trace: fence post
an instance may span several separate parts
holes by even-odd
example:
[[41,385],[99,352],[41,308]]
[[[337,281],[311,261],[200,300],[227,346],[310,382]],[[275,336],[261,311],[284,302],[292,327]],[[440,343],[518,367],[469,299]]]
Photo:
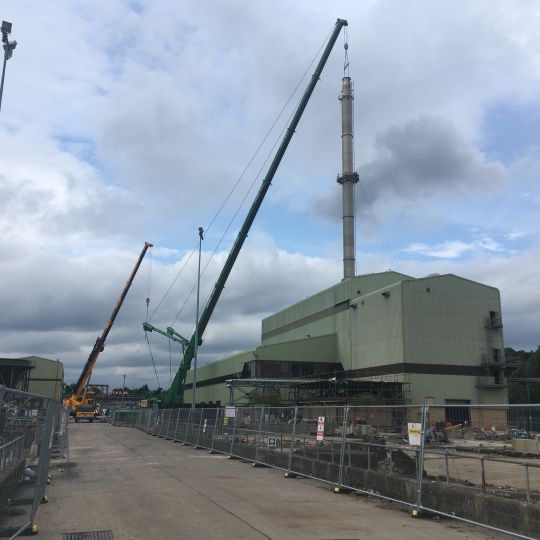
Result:
[[202,409],[198,409],[200,410],[199,421],[196,439],[195,447],[197,450],[198,446],[201,429],[202,422],[204,414],[205,409],[204,408]]
[[343,472],[345,452],[347,425],[349,406],[345,405],[343,409],[342,434],[341,441],[339,466],[337,487],[333,488],[335,493],[339,493],[344,491],[342,487],[343,477]]
[[285,477],[296,477],[291,472],[292,461],[293,455],[294,446],[294,442],[296,434],[296,430],[298,411],[298,406],[295,406],[294,411],[294,417],[292,433],[291,437],[290,450],[288,458],[288,466],[286,474],[285,472]]
[[177,411],[177,417],[174,431],[173,436],[173,440],[177,442],[178,440],[177,438],[178,426],[180,418],[180,408],[178,408]]
[[416,517],[420,514],[422,505],[422,486],[424,466],[424,454],[427,408],[425,402],[422,406],[421,425],[421,431],[420,448],[417,454],[417,486],[416,507],[411,514]]
[[167,439],[168,437],[169,428],[170,424],[170,420],[172,409],[168,409],[164,411],[163,418],[163,431],[162,436]]
[[217,410],[215,418],[214,426],[212,435],[211,446],[209,453],[212,454],[214,453],[214,443],[216,435],[218,421],[220,416],[221,408],[218,407]]
[[260,439],[262,428],[263,420],[264,416],[265,406],[263,405],[261,409],[260,415],[259,422],[257,437],[256,450],[255,461],[253,465],[254,466],[256,466],[258,462],[259,451],[260,445]]
[[449,473],[449,463],[448,448],[445,448],[445,460],[446,478],[446,482],[449,483],[450,476]]
[[187,420],[185,424],[184,437],[184,441],[181,442],[185,445],[187,444],[188,436],[188,430],[190,429],[191,423],[191,414],[192,410],[190,407],[188,410],[188,416]]
[[526,499],[527,503],[531,503],[530,495],[530,491],[529,472],[529,468],[527,463],[524,464],[525,474],[525,479],[526,495]]
[[482,456],[480,457],[481,467],[481,477],[482,489],[485,493],[486,489],[486,484],[485,471],[485,467],[484,456]]
[[230,459],[233,455],[233,448],[236,435],[237,422],[238,412],[238,407],[235,407],[235,411],[234,422],[233,431],[232,435],[230,448],[229,457]]
[[48,478],[48,473],[50,458],[50,451],[54,417],[56,412],[54,404],[48,399],[47,411],[40,442],[40,449],[38,465],[36,473],[37,479],[36,484],[30,517],[31,524],[33,525],[37,510],[45,492],[45,488]]
[[165,428],[165,417],[166,409],[164,409],[160,411],[161,414],[158,413],[159,417],[159,422],[160,428],[158,432],[158,437],[163,437],[163,435]]

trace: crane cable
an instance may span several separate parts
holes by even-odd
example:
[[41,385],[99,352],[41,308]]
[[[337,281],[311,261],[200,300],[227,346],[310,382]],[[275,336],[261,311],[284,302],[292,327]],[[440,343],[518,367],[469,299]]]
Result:
[[[279,141],[282,134],[285,129],[284,127],[277,139],[250,186],[235,212],[217,244],[214,249],[210,257],[205,264],[201,273],[202,277],[210,264],[234,222],[246,200],[253,188],[274,149]],[[172,327],[180,316],[184,308],[194,292],[197,282],[195,282],[174,319],[171,324]]]
[[377,217],[371,204],[368,199],[366,191],[363,184],[361,180],[358,183],[362,191],[364,197],[364,201],[368,209],[371,214],[373,223],[382,240],[384,246],[390,258],[395,264],[397,269],[401,272],[401,267],[399,261],[395,256],[388,240],[387,239],[381,224]]
[[[313,59],[309,64],[274,121],[262,139],[258,146],[240,175],[237,179],[209,224],[205,229],[207,234],[217,219],[249,168],[259,153],[261,149],[287,108],[314,63],[319,56],[330,36],[333,30],[331,30],[324,40]],[[198,241],[161,299],[148,318],[152,319],[158,309],[161,305],[184,270],[194,253],[196,253],[198,248]],[[209,262],[211,261],[223,239],[223,235],[212,255]],[[256,180],[260,174],[260,170],[257,176],[247,192],[250,193]],[[183,306],[187,303],[194,289],[193,287],[188,296],[184,302]],[[176,321],[183,308],[182,307],[179,313],[173,321]],[[233,219],[238,215],[237,210]],[[230,228],[231,224],[227,227],[227,232]],[[268,156],[263,165],[268,161]],[[285,131],[284,127],[280,135]],[[271,151],[276,147],[275,143]],[[245,197],[241,204],[245,203]],[[291,114],[289,119],[293,116]]]
[[172,378],[172,356],[171,345],[171,341],[169,338],[168,342],[169,348],[169,371],[170,379],[169,384],[171,384]]
[[[149,309],[151,288],[152,276],[152,264],[153,260],[151,247],[148,253],[146,294],[146,321],[148,321],[148,313]],[[158,386],[159,387],[161,386],[159,380],[151,346],[147,331],[145,329],[145,338],[148,345],[149,350]]]
[[152,255],[152,248],[150,248],[148,254],[148,263],[147,276],[146,299],[146,323],[148,320],[148,315],[150,300],[151,285],[152,277],[152,264],[153,260]]
[[349,68],[348,47],[348,28],[344,26],[343,38],[344,36],[344,48],[345,52],[344,59],[344,69],[343,67],[344,77],[349,75]]
[[156,366],[153,355],[150,343],[147,332],[145,330],[145,336],[148,346],[155,374],[159,389],[161,387],[158,376]]
[[[276,138],[274,143],[257,173],[224,232],[205,265],[201,273],[201,277],[205,272],[235,220],[248,197],[260,176],[267,163],[281,139],[289,124],[302,98],[302,96],[296,101],[296,106],[291,112],[284,126]],[[319,56],[330,36],[332,32],[330,32],[323,42],[313,58],[305,70],[281,111],[262,141],[255,154],[250,161],[249,166],[252,162],[256,154],[258,154],[262,146],[286,109],[311,68]],[[171,324],[172,327],[180,316],[193,293],[195,289],[197,282],[195,282],[180,308]],[[242,176],[246,173],[247,167],[243,171]],[[195,252],[195,249],[190,256]],[[220,209],[223,208],[223,204]]]

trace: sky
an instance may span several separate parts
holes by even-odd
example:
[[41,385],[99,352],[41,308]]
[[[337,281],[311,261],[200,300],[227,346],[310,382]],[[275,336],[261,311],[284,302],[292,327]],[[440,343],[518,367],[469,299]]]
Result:
[[[346,36],[355,96],[355,164],[361,181],[357,186],[357,274],[395,270],[416,277],[450,272],[500,289],[506,346],[532,351],[540,344],[540,60],[540,6],[536,1],[333,1],[144,1],[4,0],[0,17],[13,23],[12,38],[19,43],[7,65],[0,121],[0,280],[0,357],[38,355],[63,361],[66,383],[76,380],[146,241],[155,244],[139,271],[94,370],[92,383],[120,386],[126,374],[126,386],[168,387],[179,358],[178,346],[152,334],[147,344],[142,327],[144,319],[161,328],[171,325],[188,338],[195,329],[198,227],[206,229],[202,250],[201,305],[206,300],[273,155],[274,149],[314,69],[313,62],[338,18],[348,19]],[[260,345],[261,319],[335,283],[342,278],[341,192],[335,180],[341,169],[340,91],[344,65],[344,34],[338,40],[259,213],[206,332],[199,354],[200,364]]]

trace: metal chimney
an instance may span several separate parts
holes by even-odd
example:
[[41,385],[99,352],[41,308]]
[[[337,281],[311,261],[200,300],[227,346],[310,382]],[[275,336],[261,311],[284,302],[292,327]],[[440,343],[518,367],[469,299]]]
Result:
[[355,185],[359,180],[359,176],[354,170],[354,143],[353,120],[353,91],[351,78],[347,76],[342,78],[342,92],[338,99],[341,101],[342,115],[342,175],[338,177],[337,182],[342,185],[343,195],[343,258],[344,280],[355,276],[355,206],[354,189]]

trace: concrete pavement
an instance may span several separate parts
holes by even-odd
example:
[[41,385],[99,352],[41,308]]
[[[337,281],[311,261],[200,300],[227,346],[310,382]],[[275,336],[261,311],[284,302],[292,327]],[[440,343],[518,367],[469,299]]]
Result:
[[304,539],[345,540],[362,539],[379,540],[393,538],[402,540],[465,539],[494,539],[503,537],[458,522],[411,518],[401,507],[355,495],[335,495],[327,485],[306,479],[285,479],[281,471],[263,468],[252,468],[249,464],[153,437],[134,429],[84,423],[70,425],[70,448],[71,466],[52,471],[53,479],[48,489],[49,503],[41,506],[36,519],[42,540],[61,540],[62,533],[111,530],[116,540],[191,539]]

